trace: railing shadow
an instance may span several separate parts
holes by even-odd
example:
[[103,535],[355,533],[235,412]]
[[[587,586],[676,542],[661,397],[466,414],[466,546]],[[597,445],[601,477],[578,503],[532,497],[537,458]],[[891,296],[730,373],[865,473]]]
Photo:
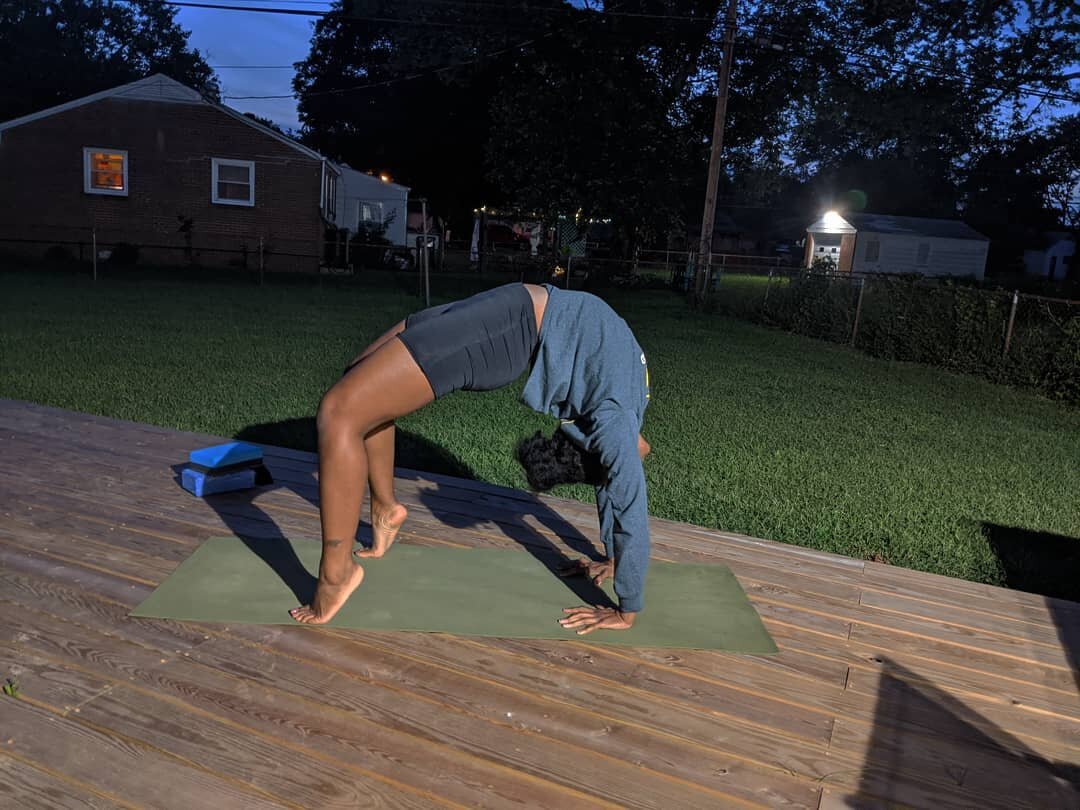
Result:
[[1013,589],[1037,593],[1045,597],[1045,605],[1056,626],[1060,640],[1072,669],[1074,678],[1080,691],[1080,539],[1046,532],[1039,532],[984,522],[981,529],[998,559],[1005,576],[1007,586]]
[[[1045,757],[924,677],[883,656],[875,660],[882,664],[873,723],[856,794],[844,797],[846,805],[853,808],[904,806],[1080,807],[1080,764]],[[852,734],[853,724],[845,733]]]

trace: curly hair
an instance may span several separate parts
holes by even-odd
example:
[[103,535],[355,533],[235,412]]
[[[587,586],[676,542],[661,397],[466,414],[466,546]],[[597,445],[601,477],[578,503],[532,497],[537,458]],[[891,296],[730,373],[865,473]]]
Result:
[[605,472],[597,454],[584,451],[560,430],[556,430],[550,438],[538,431],[531,437],[522,440],[518,445],[516,455],[527,476],[529,485],[534,491],[544,492],[559,484],[568,483],[581,483],[600,484],[605,476]]

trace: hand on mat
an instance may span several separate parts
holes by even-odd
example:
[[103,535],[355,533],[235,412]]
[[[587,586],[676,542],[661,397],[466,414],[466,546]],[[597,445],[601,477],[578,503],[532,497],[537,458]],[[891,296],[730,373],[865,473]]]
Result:
[[565,629],[576,629],[579,635],[587,634],[596,629],[629,629],[633,624],[636,613],[624,613],[617,609],[605,607],[579,607],[564,609],[564,613],[570,614],[558,621]]
[[595,585],[600,586],[605,580],[614,576],[614,562],[610,560],[603,560],[599,562],[593,562],[586,560],[578,560],[562,568],[557,572],[562,578],[580,575],[587,575]]

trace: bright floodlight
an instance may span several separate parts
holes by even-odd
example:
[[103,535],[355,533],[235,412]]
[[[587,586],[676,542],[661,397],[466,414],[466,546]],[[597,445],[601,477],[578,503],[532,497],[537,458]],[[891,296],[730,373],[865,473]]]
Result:
[[845,224],[845,222],[839,213],[834,210],[829,210],[823,215],[823,219],[826,226],[831,227],[839,227]]

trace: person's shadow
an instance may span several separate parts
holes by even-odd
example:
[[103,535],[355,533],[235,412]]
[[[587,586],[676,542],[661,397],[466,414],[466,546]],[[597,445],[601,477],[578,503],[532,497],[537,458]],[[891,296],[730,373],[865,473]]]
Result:
[[[445,449],[398,427],[395,452],[398,478],[434,484],[434,489],[419,487],[419,500],[440,523],[455,529],[479,529],[493,523],[503,535],[519,544],[556,577],[584,604],[614,607],[612,600],[586,576],[561,577],[561,570],[572,562],[549,537],[528,524],[521,516],[529,514],[564,541],[569,548],[591,560],[603,559],[591,541],[534,495],[508,489],[504,497],[495,492],[481,493],[456,485],[455,479],[475,479],[474,474],[463,462]],[[318,510],[318,483],[309,461],[291,461],[276,454],[265,462],[272,481],[250,489],[207,496],[204,500],[239,539],[280,577],[293,593],[299,604],[311,604],[317,577],[305,567],[275,519],[256,502],[257,497],[275,488],[290,490]],[[313,416],[247,426],[236,434],[236,440],[309,452],[317,449],[317,433]],[[370,547],[370,525],[362,520],[357,539]],[[178,487],[184,465],[173,466]]]

